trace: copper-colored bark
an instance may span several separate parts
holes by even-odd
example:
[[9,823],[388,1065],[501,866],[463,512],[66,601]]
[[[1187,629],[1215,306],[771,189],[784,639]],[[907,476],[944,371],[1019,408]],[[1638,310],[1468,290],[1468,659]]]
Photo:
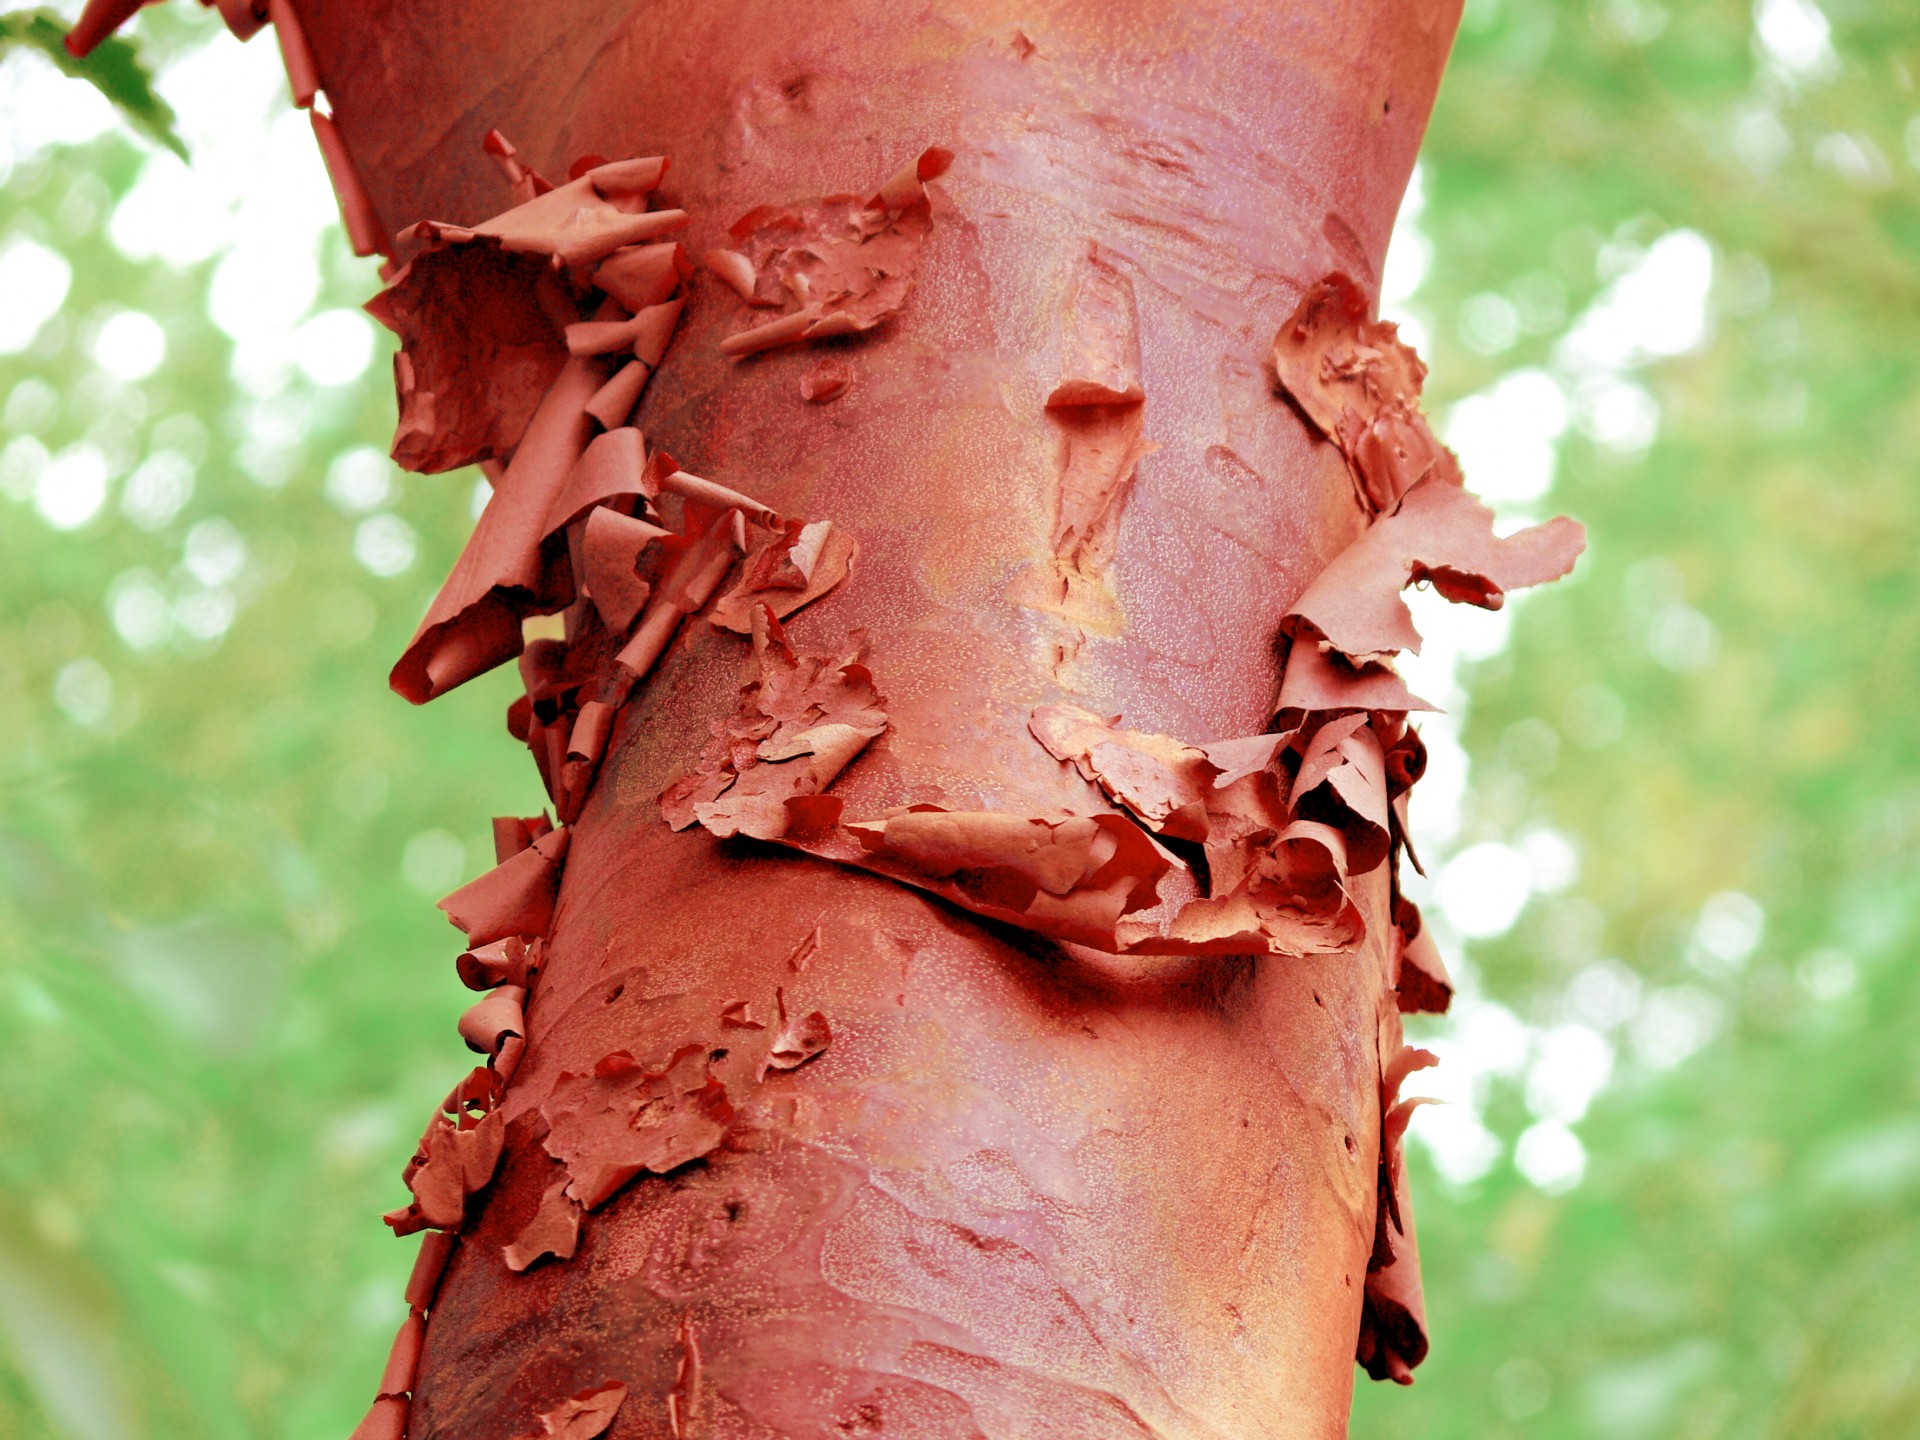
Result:
[[[1365,524],[1343,461],[1275,397],[1265,352],[1306,284],[1340,270],[1370,289],[1445,53],[1452,7],[960,6],[380,5],[304,4],[327,93],[379,214],[477,224],[510,203],[479,142],[494,125],[556,177],[580,154],[671,156],[660,202],[688,211],[687,253],[730,248],[729,226],[750,210],[868,188],[928,144],[953,150],[908,302],[887,327],[842,349],[853,383],[830,407],[803,402],[808,346],[732,363],[720,341],[766,316],[704,272],[635,422],[689,470],[850,531],[863,547],[855,578],[789,622],[795,643],[831,651],[862,627],[892,726],[836,783],[852,814],[908,802],[1023,812],[1105,809],[1098,791],[1028,737],[1034,705],[1073,701],[1196,742],[1261,732],[1277,695],[1276,637],[1288,606]],[[619,717],[603,772],[574,831],[523,1063],[506,1095],[507,1158],[450,1264],[430,1325],[410,1423],[414,1437],[512,1435],[556,1400],[613,1378],[630,1388],[613,1435],[1303,1435],[1341,1430],[1374,1223],[1382,1045],[1393,1047],[1384,871],[1359,883],[1371,938],[1358,956],[1264,961],[1100,959],[980,922],[892,883],[662,823],[656,795],[691,765],[738,693],[743,641],[693,626]],[[788,1008],[830,1017],[833,1043],[803,1067],[758,1081],[738,1139],[669,1178],[641,1178],[587,1217],[575,1258],[512,1273],[501,1252],[533,1217],[555,1175],[538,1109],[558,1078],[623,1049],[656,1069],[682,1042],[741,1049],[721,1010],[744,996],[768,1016],[777,990]],[[1123,500],[1100,603],[1021,604],[1024,583],[1054,555],[1062,438],[1046,409],[1060,375],[1074,285],[1092,247],[1137,293],[1146,457]],[[820,949],[804,975],[787,958],[817,922]],[[683,1324],[702,1358],[689,1394]]]
[[[480,225],[536,191],[520,165],[564,179],[577,157],[670,156],[658,202],[687,213],[675,236],[704,266],[627,392],[607,397],[619,315],[522,348],[559,377],[534,445],[625,416],[675,459],[778,512],[760,518],[797,544],[783,516],[826,519],[858,545],[858,566],[787,622],[800,650],[840,655],[863,629],[885,708],[830,783],[848,818],[907,805],[1017,816],[1118,814],[1092,761],[1076,768],[1029,730],[1036,706],[1124,715],[1129,730],[1195,746],[1274,730],[1288,619],[1307,587],[1418,474],[1371,490],[1275,390],[1274,330],[1325,276],[1373,289],[1458,6],[1451,1],[647,6],[297,0],[354,225]],[[1357,1337],[1373,1371],[1400,1378],[1425,1349],[1397,1166],[1379,1163],[1403,1059],[1393,990],[1403,936],[1374,850],[1347,888],[1366,938],[1351,954],[1118,959],[954,910],[886,877],[662,819],[662,795],[740,702],[740,635],[692,615],[735,554],[717,523],[655,591],[631,569],[648,522],[611,511],[581,561],[615,576],[593,597],[650,636],[633,699],[591,700],[568,734],[519,712],[569,822],[553,916],[530,930],[560,845],[505,827],[510,873],[460,892],[475,943],[544,932],[531,950],[474,952],[462,974],[509,981],[462,1029],[492,1074],[453,1095],[418,1173],[438,1176],[434,1215],[467,1208],[435,1294],[407,1412],[413,1438],[506,1436],[611,1421],[613,1437],[1331,1436],[1343,1430]],[[565,604],[564,557],[537,532],[509,560],[481,554],[435,613],[437,657],[411,652],[398,683],[425,699],[518,649],[518,603]],[[1301,731],[1294,791],[1337,804],[1382,848],[1412,742],[1393,727]],[[791,257],[758,207],[851,203],[934,145],[871,230],[897,259]],[[1404,710],[1374,654],[1313,651],[1315,700],[1363,681]],[[1366,442],[1405,468],[1422,435],[1410,410]],[[805,286],[869,273],[861,305],[815,305]],[[510,468],[486,525],[532,525]],[[467,1153],[505,1124],[504,1158],[482,1176]],[[632,1115],[616,1168],[591,1138]],[[509,408],[533,414],[543,386],[520,375]],[[487,318],[517,336],[539,306]]]

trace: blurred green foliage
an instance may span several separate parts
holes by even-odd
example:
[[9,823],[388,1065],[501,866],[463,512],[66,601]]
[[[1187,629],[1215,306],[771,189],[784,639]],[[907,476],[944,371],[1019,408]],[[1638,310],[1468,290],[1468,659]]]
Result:
[[[1687,226],[1714,248],[1705,343],[1630,370],[1658,408],[1658,434],[1627,445],[1601,421],[1563,436],[1551,505],[1583,516],[1594,541],[1577,577],[1521,605],[1507,649],[1471,667],[1463,844],[1551,825],[1582,857],[1580,877],[1468,952],[1479,991],[1537,1027],[1579,1022],[1612,1034],[1622,1059],[1578,1131],[1589,1157],[1581,1184],[1540,1189],[1503,1157],[1478,1179],[1450,1184],[1412,1150],[1435,1349],[1412,1391],[1359,1386],[1356,1436],[1920,1437],[1920,996],[1911,959],[1920,907],[1920,585],[1915,585],[1920,315],[1920,14],[1888,0],[1834,0],[1822,53],[1788,5],[1771,55],[1746,4],[1472,2],[1425,152],[1423,228],[1434,258],[1413,306],[1428,320],[1436,406],[1553,359],[1579,317],[1656,237]],[[0,358],[0,986],[0,1434],[339,1438],[358,1417],[392,1331],[409,1254],[376,1220],[401,1195],[396,1169],[430,1106],[461,1071],[452,934],[429,900],[486,861],[488,815],[537,809],[537,780],[499,723],[512,681],[496,675],[414,715],[383,680],[469,525],[470,475],[328,483],[337,457],[390,432],[383,355],[357,380],[259,385],[208,313],[218,264],[127,258],[106,229],[149,154],[139,141],[109,136],[23,160],[0,193],[0,249],[22,237],[71,264],[71,291],[25,350]],[[1580,978],[1610,958],[1649,996],[1682,997],[1714,1035],[1680,1063],[1636,1061],[1627,1018],[1582,1013]],[[1698,945],[1703,904],[1734,890],[1764,907],[1758,946],[1728,959]],[[101,365],[102,333],[127,311],[159,322],[165,362],[136,380]],[[356,305],[375,278],[329,233],[317,310]],[[1506,1146],[1535,1119],[1518,1073],[1488,1082],[1483,1118]],[[89,514],[45,476],[84,449],[100,458],[108,498]],[[190,461],[191,492],[149,468],[163,452]],[[150,15],[162,58],[198,39]]]

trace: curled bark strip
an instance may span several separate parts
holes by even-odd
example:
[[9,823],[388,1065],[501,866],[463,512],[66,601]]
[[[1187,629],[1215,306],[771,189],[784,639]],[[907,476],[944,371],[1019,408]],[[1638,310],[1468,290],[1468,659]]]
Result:
[[405,1291],[405,1301],[413,1311],[431,1311],[445,1267],[458,1240],[457,1235],[444,1231],[430,1231],[423,1235]]
[[1398,1090],[1409,1073],[1437,1064],[1437,1057],[1425,1050],[1403,1045],[1381,1074],[1381,1134],[1375,1240],[1364,1289],[1362,1323],[1356,1357],[1372,1378],[1410,1384],[1412,1369],[1424,1360],[1428,1345],[1416,1239],[1401,1147],[1408,1118],[1422,1099],[1399,1100]]
[[1131,278],[1090,247],[1075,277],[1062,327],[1064,353],[1056,381],[1046,400],[1046,417],[1057,438],[1050,563],[1031,570],[1017,581],[1012,596],[1024,606],[1065,616],[1084,629],[1115,631],[1119,623],[1118,606],[1105,581],[1117,546],[1119,526],[1139,461],[1158,447],[1145,440],[1136,305]]
[[515,1440],[597,1440],[611,1425],[627,1394],[627,1387],[619,1382],[609,1381],[599,1386],[583,1391],[538,1416],[540,1429],[520,1436]]
[[625,635],[651,595],[651,585],[639,577],[638,569],[643,553],[655,542],[668,539],[671,532],[607,508],[594,508],[586,520],[582,548],[582,577],[588,596],[610,634]]
[[763,605],[755,618],[754,645],[757,677],[744,686],[736,712],[713,726],[713,737],[693,772],[667,787],[659,797],[663,815],[676,830],[698,823],[719,836],[745,835],[764,840],[780,840],[790,826],[788,800],[818,796],[871,740],[888,728],[883,702],[863,661],[861,644],[838,656],[795,653],[776,619]]
[[512,455],[544,393],[557,376],[568,355],[554,315],[576,306],[539,256],[507,254],[492,247],[433,248],[414,256],[364,308],[402,341],[394,362],[399,419],[391,452],[403,468],[429,473]]
[[1050,412],[1063,437],[1052,545],[1059,565],[1074,579],[1100,579],[1112,561],[1120,518],[1139,460],[1157,448],[1142,437],[1143,409],[1137,403],[1117,406],[1080,405]]
[[619,506],[627,509],[658,493],[657,483],[648,478],[645,439],[638,429],[621,426],[594,437],[570,469],[562,487],[550,505],[542,522],[543,538],[550,539],[571,524],[584,518],[597,506]]
[[915,806],[879,821],[845,823],[839,830],[853,842],[800,842],[803,848],[870,869],[938,895],[979,914],[1049,936],[1109,950],[1123,950],[1121,917],[1156,905],[1158,884],[1175,863],[1124,816],[1024,815]]
[[1295,813],[1325,819],[1341,828],[1346,838],[1349,862],[1356,874],[1370,871],[1388,858],[1391,830],[1384,749],[1365,714],[1339,716],[1318,728],[1302,748],[1289,803]]
[[1276,707],[1283,723],[1296,723],[1306,714],[1357,710],[1404,713],[1437,709],[1432,704],[1411,693],[1389,663],[1377,661],[1358,666],[1310,635],[1294,642],[1289,650]]
[[1494,512],[1456,485],[1430,479],[1413,486],[1393,512],[1378,519],[1322,571],[1283,619],[1283,629],[1296,640],[1320,640],[1358,666],[1388,660],[1397,650],[1419,651],[1421,641],[1400,591],[1425,580],[1449,600],[1498,610],[1508,590],[1545,583],[1569,572],[1585,545],[1582,527],[1564,516],[1504,538],[1494,536]]
[[368,1413],[352,1433],[348,1440],[406,1440],[410,1404],[405,1397],[383,1396],[376,1399]]
[[686,225],[684,210],[649,211],[648,198],[667,168],[663,157],[650,157],[599,165],[476,226],[468,227],[429,220],[418,221],[398,237],[404,242],[462,245],[482,239],[494,242],[505,252],[545,256],[556,269],[594,266],[625,246],[654,241],[662,234]]
[[256,34],[268,23],[269,15],[264,0],[210,0],[233,36],[243,42]]
[[593,273],[593,284],[635,315],[667,300],[676,290],[692,278],[693,268],[680,242],[668,241],[627,246],[616,250],[596,266]]
[[307,37],[290,0],[267,0],[266,10],[280,48],[294,104],[297,108],[310,109],[321,87],[316,64]]
[[[1359,913],[1346,892],[1347,876],[1378,866],[1386,857],[1384,776],[1357,732],[1365,720],[1319,745],[1295,732],[1238,739],[1200,747],[1166,736],[1119,729],[1112,721],[1074,706],[1056,705],[1037,708],[1029,724],[1033,734],[1056,758],[1070,763],[1142,823],[1167,838],[1202,845],[1207,863],[1207,894],[1184,902],[1157,932],[1128,931],[1126,948],[1143,953],[1329,953],[1351,949],[1364,933]],[[1325,786],[1337,769],[1344,793],[1302,810],[1301,802]],[[1343,741],[1361,757],[1358,767],[1338,748]]]
[[763,503],[729,487],[674,467],[669,460],[658,466],[660,490],[677,494],[718,511],[736,510],[756,523],[771,529],[780,529],[784,523],[781,516]]
[[751,304],[772,303],[759,301],[756,292],[757,274],[753,260],[739,251],[725,248],[715,248],[705,252],[702,259],[707,268],[738,294],[740,298]]
[[527,995],[523,986],[502,985],[491,990],[463,1014],[458,1025],[458,1032],[471,1050],[491,1058],[497,1054],[509,1037],[525,1038],[524,1004]]
[[540,969],[540,941],[527,941],[518,935],[510,935],[505,939],[465,950],[454,964],[462,983],[471,991],[488,991],[497,985],[531,985]]
[[387,231],[360,177],[359,172],[332,116],[316,108],[309,111],[313,131],[338,202],[344,227],[353,253],[358,256],[389,255],[392,251]]
[[487,1186],[497,1167],[504,1141],[504,1116],[495,1108],[500,1082],[489,1070],[479,1068],[449,1097],[443,1113],[434,1115],[402,1177],[414,1197],[410,1205],[387,1213],[382,1219],[400,1236],[425,1228],[453,1230],[464,1221],[466,1198]]
[[1372,514],[1390,510],[1411,487],[1428,476],[1458,486],[1462,480],[1456,459],[1433,435],[1418,404],[1427,367],[1399,338],[1395,324],[1369,320],[1367,296],[1346,274],[1332,274],[1311,287],[1276,337],[1272,357],[1280,384],[1317,429],[1340,447],[1348,462],[1359,502]]
[[852,384],[852,370],[850,366],[838,360],[823,360],[811,366],[802,376],[799,387],[802,399],[810,403],[825,404],[839,398]]
[[582,321],[566,326],[563,333],[569,353],[575,355],[606,355],[624,351],[655,365],[663,354],[683,307],[683,302],[676,299],[648,305],[627,319]]
[[568,834],[564,829],[555,831],[443,899],[439,905],[455,926],[466,932],[470,947],[482,947],[511,937],[544,935],[551,921]]
[[644,678],[664,652],[683,620],[703,609],[732,567],[740,551],[731,517],[739,512],[730,510],[721,516],[706,516],[705,528],[683,547],[666,568],[630,638],[614,659],[626,688]]
[[1426,1358],[1429,1347],[1417,1246],[1408,1207],[1408,1228],[1392,1261],[1378,1270],[1369,1270],[1365,1283],[1361,1325],[1356,1350],[1356,1359],[1373,1380],[1390,1380],[1403,1385],[1412,1384],[1412,1370]]
[[1052,556],[1015,579],[1009,596],[1024,607],[1060,616],[1084,632],[1117,633],[1121,624],[1119,607],[1106,579],[1117,547],[1120,522],[1134,482],[1138,462],[1159,447],[1143,438],[1144,412],[1140,404],[1067,406],[1046,411],[1059,443],[1053,492]]
[[380,1383],[379,1393],[381,1397],[407,1395],[413,1388],[425,1332],[424,1318],[418,1310],[412,1310],[402,1322],[394,1339]]
[[592,436],[593,424],[584,407],[602,380],[601,362],[591,358],[569,359],[538,406],[524,436],[454,568],[389,678],[393,689],[415,704],[423,703],[519,654],[523,644],[521,622],[530,614],[557,610],[572,598],[570,582],[543,552],[546,518]]
[[503,1248],[503,1257],[509,1269],[517,1273],[525,1271],[537,1261],[548,1256],[560,1261],[570,1259],[577,1249],[583,1211],[579,1203],[565,1194],[568,1178],[564,1176],[550,1185],[543,1195],[536,1212],[511,1243]]
[[508,184],[516,203],[525,203],[551,190],[553,185],[536,171],[519,161],[517,149],[498,129],[490,129],[483,138],[482,147],[483,153],[495,160]]
[[930,147],[868,197],[838,194],[806,208],[761,207],[730,227],[737,248],[707,252],[705,263],[752,305],[792,307],[786,314],[728,337],[719,348],[735,360],[780,346],[870,330],[901,308],[908,295],[921,248],[931,228],[931,209],[923,183],[944,173],[952,159],[950,152]]
[[[602,326],[625,326],[626,344],[653,370],[679,313],[672,294],[689,271],[678,245],[657,242],[658,233],[685,222],[684,211],[648,211],[649,195],[666,166],[659,157],[596,165],[561,186],[551,187],[514,159],[512,147],[494,131],[483,147],[501,163],[522,202],[475,228],[420,221],[398,236],[407,260],[366,309],[402,339],[395,379],[401,414],[393,455],[405,467],[429,472],[512,454],[569,351],[561,332],[584,321],[599,280],[621,313],[592,316]],[[629,384],[628,412],[640,393]]]
[[1397,899],[1394,910],[1396,951],[1395,992],[1397,1008],[1403,1013],[1445,1013],[1450,1007],[1454,987],[1440,952],[1425,927],[1418,908],[1404,899]]
[[496,854],[496,863],[503,863],[552,831],[552,821],[544,814],[533,818],[510,817],[495,817],[491,822]]
[[600,424],[609,429],[624,425],[633,414],[652,377],[653,369],[644,362],[634,359],[626,362],[595,392],[586,405],[586,412]]
[[749,635],[757,607],[765,606],[782,621],[840,585],[852,574],[859,548],[851,533],[826,521],[804,522],[789,519],[777,534],[747,557],[740,580],[714,604],[708,618],[715,627]]
[[543,1148],[568,1168],[566,1195],[588,1209],[598,1208],[632,1177],[643,1172],[665,1174],[712,1152],[723,1142],[734,1115],[724,1085],[708,1072],[707,1046],[697,1043],[681,1047],[657,1069],[649,1069],[624,1050],[603,1057],[588,1074],[562,1073],[541,1110],[550,1128]]
[[674,1385],[667,1395],[669,1428],[674,1440],[685,1440],[686,1428],[698,1415],[701,1399],[703,1359],[691,1318],[683,1315],[676,1336],[682,1350],[677,1362]]
[[796,974],[804,973],[810,968],[812,961],[819,949],[821,941],[821,928],[817,923],[800,942],[787,960],[788,968]]

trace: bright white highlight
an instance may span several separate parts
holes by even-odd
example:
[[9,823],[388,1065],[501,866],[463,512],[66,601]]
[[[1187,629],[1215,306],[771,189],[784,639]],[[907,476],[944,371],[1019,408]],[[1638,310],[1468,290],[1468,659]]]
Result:
[[1549,1194],[1564,1193],[1578,1185],[1585,1173],[1587,1158],[1584,1147],[1572,1130],[1558,1121],[1541,1121],[1524,1131],[1517,1142],[1514,1159],[1516,1168],[1535,1187]]
[[17,502],[31,500],[50,457],[46,447],[33,435],[20,435],[8,442],[0,454],[0,493]]
[[1472,489],[1496,508],[1506,503],[1523,504],[1545,497],[1554,481],[1558,440],[1568,427],[1570,412],[1566,394],[1551,375],[1535,367],[1508,372],[1487,390],[1460,400],[1449,410],[1444,429],[1444,441],[1457,452]]
[[188,591],[175,600],[172,609],[172,624],[189,643],[187,648],[207,648],[217,645],[231,626],[237,614],[237,604],[231,593],[223,589],[197,589]]
[[1440,1065],[1411,1075],[1401,1089],[1404,1096],[1425,1096],[1442,1102],[1416,1111],[1410,1132],[1444,1178],[1455,1184],[1468,1184],[1486,1174],[1500,1160],[1504,1146],[1478,1117],[1492,1079],[1517,1073],[1528,1059],[1529,1028],[1502,1005],[1461,997],[1452,1009],[1450,1034],[1428,1046],[1440,1057]]
[[0,293],[5,303],[0,305],[0,354],[15,354],[28,348],[36,339],[43,325],[59,311],[69,291],[72,277],[71,265],[58,253],[25,237],[14,237],[0,252]]
[[416,834],[406,843],[401,862],[402,876],[408,885],[421,895],[437,899],[458,886],[465,870],[464,847],[457,837],[442,829],[430,829]]
[[1753,898],[1739,891],[1724,891],[1711,896],[1703,906],[1689,942],[1687,957],[1692,966],[1706,974],[1725,977],[1741,971],[1760,943],[1765,927],[1765,911]]
[[163,327],[151,316],[139,311],[121,311],[109,316],[94,336],[90,352],[94,361],[115,378],[125,382],[133,382],[146,378],[159,369],[166,356],[167,338]]
[[1458,853],[1439,871],[1434,888],[1436,899],[1451,929],[1469,939],[1493,938],[1511,929],[1528,900],[1532,887],[1531,870],[1524,853],[1499,842],[1482,842]]
[[1711,1040],[1720,1028],[1724,1011],[1719,1001],[1697,986],[1681,985],[1658,991],[1646,999],[1630,1028],[1630,1040],[1637,1059],[1656,1071],[1672,1068],[1690,1057]]
[[315,384],[334,386],[351,383],[363,375],[371,362],[374,350],[374,333],[371,321],[357,310],[338,309],[321,312],[301,325],[293,340],[295,362],[303,374]]
[[101,452],[93,446],[81,443],[69,447],[51,458],[41,470],[35,483],[33,494],[35,508],[48,525],[60,531],[78,529],[96,516],[105,502],[107,487],[107,464]]
[[1583,969],[1570,984],[1566,993],[1566,1013],[1573,1019],[1603,1030],[1614,1029],[1632,1019],[1639,1007],[1643,984],[1637,973],[1617,959],[1605,958],[1594,962]]
[[1574,324],[1556,352],[1557,362],[1574,374],[1618,370],[1691,351],[1703,344],[1708,334],[1707,301],[1713,277],[1713,257],[1710,243],[1696,231],[1682,228],[1659,237],[1638,260],[1612,282]]
[[[112,105],[87,81],[62,75],[45,57],[20,47],[0,59],[0,115],[6,116],[6,124],[0,127],[0,182],[19,164],[56,145],[81,144],[111,130],[124,128]],[[7,11],[23,7],[9,2]]]
[[1810,0],[1757,0],[1754,9],[1755,37],[1759,51],[1789,78],[1817,78],[1831,74],[1838,66],[1831,42],[1831,27],[1823,12]]
[[1614,1059],[1614,1047],[1597,1031],[1581,1024],[1566,1024],[1553,1027],[1538,1038],[1537,1057],[1527,1074],[1526,1099],[1529,1111],[1538,1118],[1571,1125],[1584,1118],[1592,1102],[1611,1077]]

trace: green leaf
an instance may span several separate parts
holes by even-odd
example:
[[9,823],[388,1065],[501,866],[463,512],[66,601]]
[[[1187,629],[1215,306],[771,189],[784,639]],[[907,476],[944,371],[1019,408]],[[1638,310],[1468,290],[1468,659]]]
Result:
[[0,54],[18,44],[42,51],[64,74],[89,81],[124,113],[133,126],[184,159],[188,152],[174,127],[176,117],[170,105],[154,90],[151,77],[132,42],[116,36],[103,40],[86,59],[75,59],[64,46],[68,23],[54,11],[43,9],[0,16]]

